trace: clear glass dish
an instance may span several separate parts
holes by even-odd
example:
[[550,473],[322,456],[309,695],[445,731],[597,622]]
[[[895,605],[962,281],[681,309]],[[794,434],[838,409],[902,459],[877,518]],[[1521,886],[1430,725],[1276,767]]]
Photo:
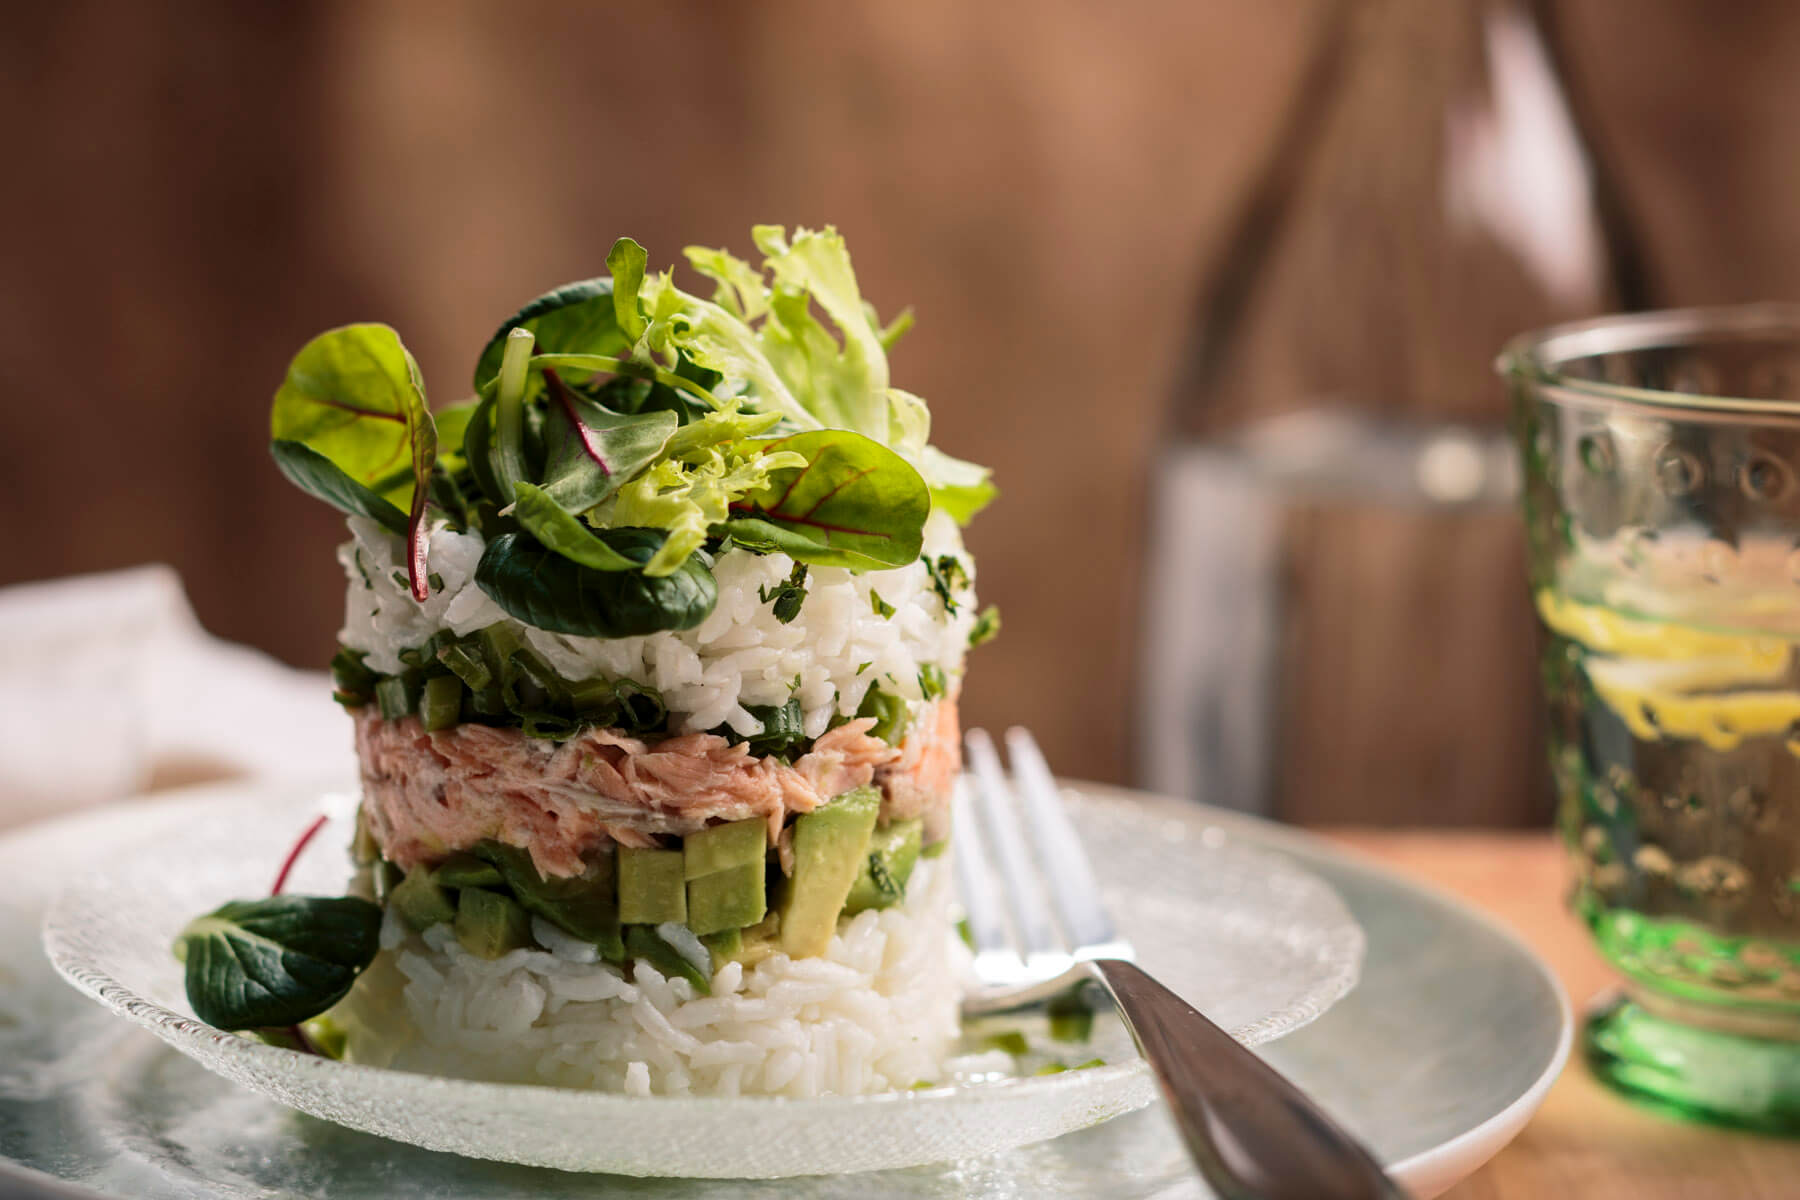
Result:
[[[186,920],[232,897],[265,894],[274,866],[322,804],[318,789],[245,784],[148,833],[127,852],[94,863],[52,905],[43,924],[46,949],[63,978],[215,1073],[316,1117],[427,1148],[522,1164],[640,1176],[767,1178],[912,1166],[986,1154],[1092,1126],[1150,1103],[1155,1087],[1146,1066],[1129,1052],[1103,1068],[866,1097],[815,1099],[629,1097],[535,1086],[485,1084],[335,1063],[216,1031],[190,1016],[170,941]],[[1074,811],[1117,921],[1148,968],[1250,1046],[1269,1041],[1312,1021],[1355,986],[1365,947],[1361,928],[1330,886],[1284,857],[1243,844],[1219,829],[1110,803],[1081,802]],[[347,875],[341,826],[320,836],[300,866],[290,890],[336,895]]]

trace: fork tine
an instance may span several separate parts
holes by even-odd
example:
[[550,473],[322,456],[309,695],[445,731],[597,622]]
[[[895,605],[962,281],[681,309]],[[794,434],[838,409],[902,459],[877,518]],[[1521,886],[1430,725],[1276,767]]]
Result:
[[1027,825],[1061,922],[1076,951],[1115,941],[1114,927],[1101,902],[1093,872],[1040,748],[1028,730],[1016,726],[1007,730],[1005,738],[1019,795],[1023,801]]
[[[955,880],[975,951],[982,956],[1010,955],[1016,961],[1018,957],[1004,920],[1002,903],[996,891],[979,824],[975,819],[967,782],[959,779],[953,793],[953,836],[955,840],[951,855]],[[1016,973],[1024,967],[1021,959],[1015,967],[1012,963],[1002,964]]]
[[1027,851],[1016,804],[993,743],[986,731],[978,728],[966,733],[965,744],[975,783],[975,800],[991,844],[992,861],[999,870],[1003,894],[1022,948],[1028,960],[1033,956],[1052,954],[1061,948],[1054,926],[1049,919],[1039,879]]

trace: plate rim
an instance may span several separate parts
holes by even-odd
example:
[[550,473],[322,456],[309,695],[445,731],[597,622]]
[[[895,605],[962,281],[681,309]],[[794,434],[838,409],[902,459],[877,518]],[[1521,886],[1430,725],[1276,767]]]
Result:
[[1565,987],[1542,956],[1510,925],[1443,887],[1398,873],[1365,852],[1333,842],[1319,834],[1251,814],[1117,785],[1076,779],[1059,779],[1060,783],[1079,792],[1125,797],[1177,809],[1193,806],[1204,809],[1221,826],[1255,829],[1256,837],[1299,857],[1305,866],[1314,858],[1329,858],[1339,867],[1400,887],[1452,911],[1506,943],[1528,962],[1557,1005],[1559,1024],[1557,1039],[1541,1071],[1506,1107],[1447,1141],[1386,1165],[1389,1172],[1421,1196],[1435,1195],[1480,1167],[1515,1137],[1538,1109],[1565,1068],[1572,1052],[1575,1027],[1574,1009]]

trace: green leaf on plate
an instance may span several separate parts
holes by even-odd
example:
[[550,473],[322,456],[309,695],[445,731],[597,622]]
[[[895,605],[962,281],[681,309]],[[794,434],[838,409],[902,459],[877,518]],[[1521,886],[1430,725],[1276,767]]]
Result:
[[318,1015],[342,998],[378,950],[382,911],[367,900],[283,895],[255,901],[234,901],[190,923],[177,938],[175,951],[185,965],[187,997],[197,1017],[223,1031],[292,1026]]

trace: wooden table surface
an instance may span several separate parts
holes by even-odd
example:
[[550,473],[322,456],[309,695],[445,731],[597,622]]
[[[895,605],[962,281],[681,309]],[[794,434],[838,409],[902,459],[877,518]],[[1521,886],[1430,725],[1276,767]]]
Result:
[[[1576,1053],[1539,1112],[1518,1138],[1466,1181],[1446,1193],[1447,1200],[1520,1200],[1574,1196],[1585,1200],[1649,1200],[1800,1197],[1800,1143],[1730,1131],[1665,1118],[1622,1099],[1593,1080]],[[1332,831],[1326,834],[1332,841],[1381,861],[1404,874],[1459,895],[1503,921],[1532,945],[1554,968],[1579,1013],[1613,978],[1563,904],[1564,878],[1560,849],[1547,833]]]

